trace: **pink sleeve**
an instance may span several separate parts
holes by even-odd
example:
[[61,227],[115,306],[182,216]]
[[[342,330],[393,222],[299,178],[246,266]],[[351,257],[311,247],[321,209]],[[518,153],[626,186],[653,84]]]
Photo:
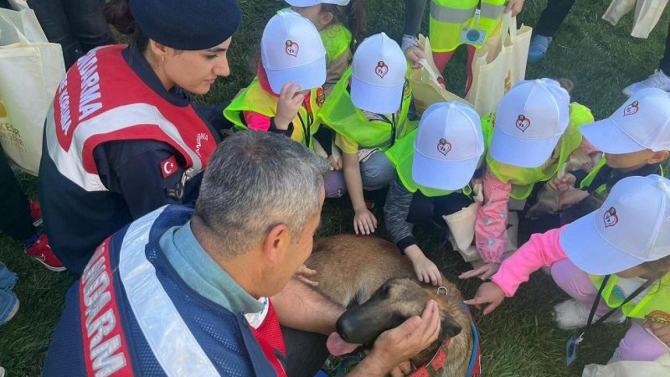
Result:
[[248,129],[258,131],[267,132],[270,128],[271,121],[269,117],[255,112],[248,111],[244,111],[243,113]]
[[502,182],[490,172],[487,167],[483,180],[483,189],[484,201],[483,205],[479,207],[475,225],[475,240],[477,248],[483,260],[488,263],[500,263],[507,245],[507,223],[509,194],[511,190],[511,184]]
[[507,297],[512,297],[515,293],[521,283],[528,281],[530,274],[544,266],[550,266],[556,262],[567,258],[565,253],[560,244],[560,235],[565,227],[548,231],[542,234],[533,234],[528,241],[511,256],[502,263],[498,272],[492,277],[492,281],[498,285],[504,292]]

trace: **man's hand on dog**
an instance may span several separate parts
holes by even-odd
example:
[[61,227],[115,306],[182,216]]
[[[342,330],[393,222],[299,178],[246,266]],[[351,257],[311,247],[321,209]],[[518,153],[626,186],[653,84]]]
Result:
[[399,366],[407,360],[414,356],[437,340],[440,330],[440,318],[438,306],[434,300],[430,300],[422,313],[421,317],[415,316],[408,319],[399,326],[383,333],[376,340],[370,354],[347,376],[382,376],[392,371],[400,377],[401,370]]
[[436,286],[442,284],[442,276],[438,268],[431,260],[427,258],[419,247],[415,244],[405,248],[405,255],[407,255],[412,262],[415,271],[417,275],[418,280],[425,283],[429,283]]
[[474,298],[469,300],[465,300],[464,303],[468,305],[474,305],[477,309],[481,309],[483,304],[489,304],[484,306],[483,314],[487,315],[493,312],[503,301],[505,297],[505,294],[499,286],[492,282],[486,282],[479,287]]

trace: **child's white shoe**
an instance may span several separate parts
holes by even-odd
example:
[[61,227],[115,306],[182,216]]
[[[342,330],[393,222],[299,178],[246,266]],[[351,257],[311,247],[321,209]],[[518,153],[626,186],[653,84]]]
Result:
[[[574,299],[570,299],[559,304],[554,307],[555,316],[555,320],[559,328],[566,330],[569,330],[586,327],[590,311],[591,308],[588,307]],[[608,323],[616,323],[616,324],[624,322],[626,318],[621,312],[618,312],[613,314],[603,322]],[[594,322],[600,318],[600,315],[595,315],[593,320]]]
[[662,70],[658,69],[646,79],[632,84],[627,87],[623,90],[623,93],[628,96],[632,96],[638,91],[643,89],[652,88],[658,88],[670,92],[670,78]]

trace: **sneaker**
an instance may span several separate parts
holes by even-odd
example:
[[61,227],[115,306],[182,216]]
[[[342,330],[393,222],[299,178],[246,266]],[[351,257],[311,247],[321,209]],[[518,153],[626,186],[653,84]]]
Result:
[[43,223],[41,207],[39,202],[34,200],[29,200],[29,205],[31,217],[33,221],[33,225],[36,227],[41,225]]
[[15,316],[19,309],[19,302],[18,298],[14,292],[10,291],[0,291],[0,326],[1,326],[8,322]]
[[45,266],[49,270],[57,272],[65,271],[66,269],[53,252],[48,242],[46,234],[41,234],[37,240],[29,247],[25,247],[25,252]]
[[[574,299],[570,299],[559,304],[554,307],[555,315],[555,320],[559,328],[566,330],[576,329],[586,327],[591,308],[588,307]],[[619,324],[624,322],[626,318],[621,312],[619,312],[612,315],[603,322],[606,323],[610,323]],[[594,322],[602,316],[595,315],[593,319]]]
[[670,78],[661,70],[657,69],[654,73],[645,80],[634,83],[630,85],[623,90],[623,93],[628,96],[632,96],[637,92],[643,89],[652,88],[658,88],[668,92],[670,92]]
[[553,37],[549,37],[540,35],[534,35],[531,40],[529,49],[528,58],[528,62],[533,63],[537,62],[543,59],[545,55],[553,40]]
[[5,369],[2,367],[0,367],[0,377],[5,377]]

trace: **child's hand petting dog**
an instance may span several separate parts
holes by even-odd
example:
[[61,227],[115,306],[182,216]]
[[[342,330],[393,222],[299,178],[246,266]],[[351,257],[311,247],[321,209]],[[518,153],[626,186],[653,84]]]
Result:
[[430,283],[435,286],[442,285],[442,281],[441,274],[437,266],[429,259],[428,259],[417,245],[412,245],[404,249],[406,254],[412,262],[414,270],[417,275],[418,280],[424,283]]
[[483,314],[487,315],[493,312],[503,301],[505,297],[505,294],[499,286],[492,282],[486,282],[479,287],[474,298],[469,300],[465,300],[464,303],[468,305],[474,305],[477,309],[481,309],[481,305],[488,304],[484,307]]

